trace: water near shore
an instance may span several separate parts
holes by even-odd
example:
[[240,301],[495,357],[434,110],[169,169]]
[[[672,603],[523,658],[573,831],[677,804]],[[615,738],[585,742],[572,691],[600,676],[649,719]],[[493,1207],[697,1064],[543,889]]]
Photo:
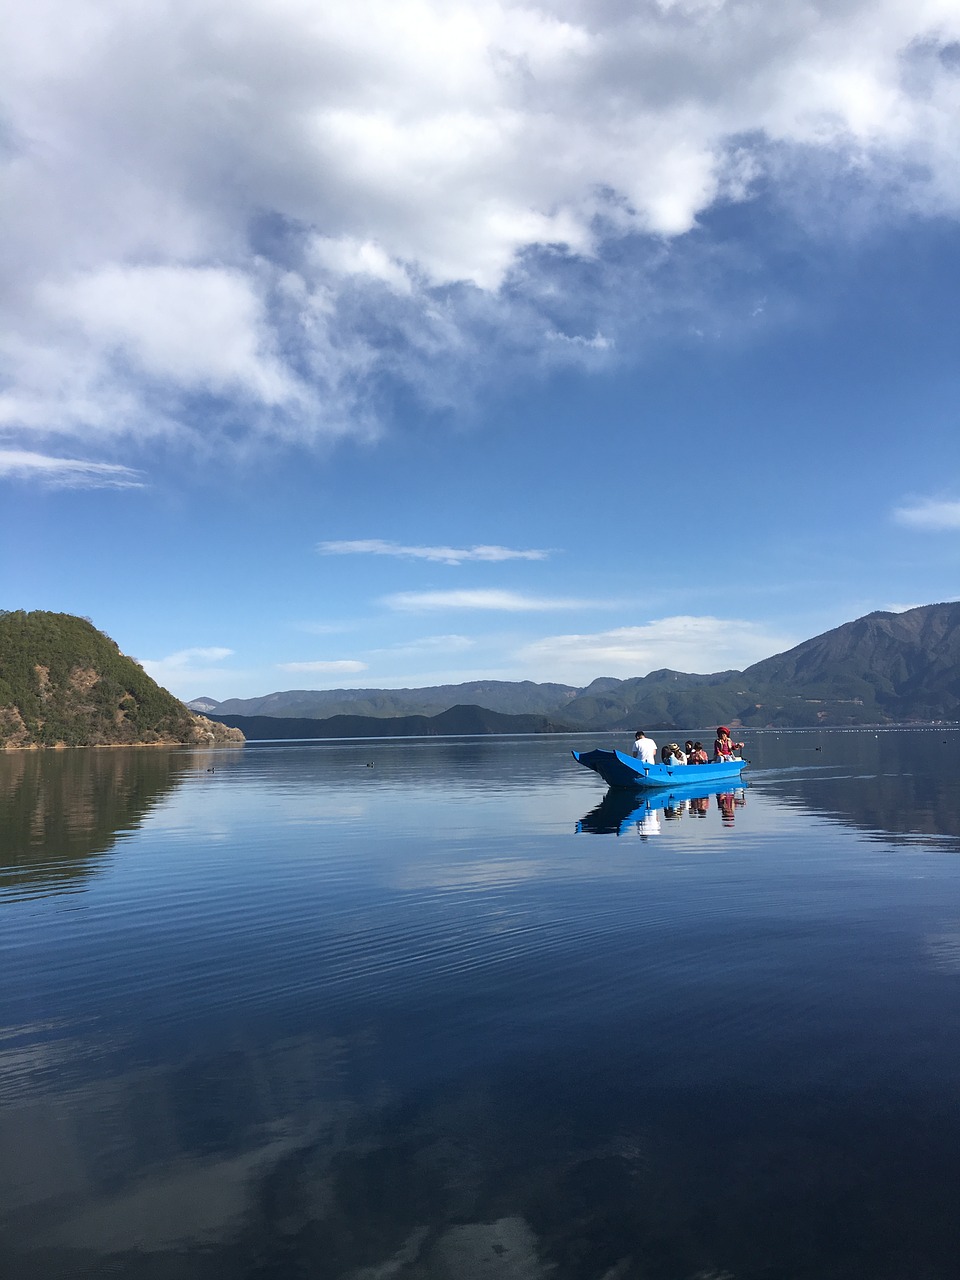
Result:
[[748,733],[748,788],[657,809],[612,795],[568,753],[598,740],[554,738],[262,744],[215,752],[123,750],[0,754],[0,1274],[32,1280],[127,1277],[143,1280],[936,1280],[955,1280],[960,1247],[960,733]]

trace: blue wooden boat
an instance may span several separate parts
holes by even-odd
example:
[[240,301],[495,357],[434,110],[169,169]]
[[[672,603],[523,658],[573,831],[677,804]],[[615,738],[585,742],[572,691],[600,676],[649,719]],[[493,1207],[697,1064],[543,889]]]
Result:
[[695,765],[644,764],[638,759],[617,750],[612,751],[597,749],[586,752],[571,752],[577,762],[600,775],[611,786],[639,789],[674,788],[680,785],[701,784],[709,791],[714,784],[738,778],[748,762],[741,759]]

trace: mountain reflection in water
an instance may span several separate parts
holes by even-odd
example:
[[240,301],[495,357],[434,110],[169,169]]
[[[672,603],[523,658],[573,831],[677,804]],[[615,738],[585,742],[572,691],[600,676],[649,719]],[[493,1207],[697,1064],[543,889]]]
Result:
[[114,847],[118,839],[137,829],[146,815],[171,793],[186,774],[210,767],[210,762],[236,752],[173,751],[149,748],[90,748],[59,751],[20,751],[3,753],[0,792],[0,895],[7,897],[72,891],[96,870],[100,858]]
[[903,840],[911,844],[926,838],[939,846],[960,837],[960,733],[954,727],[911,730],[767,732],[755,735],[749,749],[752,761],[751,782],[757,789],[797,810],[817,814],[880,839]]

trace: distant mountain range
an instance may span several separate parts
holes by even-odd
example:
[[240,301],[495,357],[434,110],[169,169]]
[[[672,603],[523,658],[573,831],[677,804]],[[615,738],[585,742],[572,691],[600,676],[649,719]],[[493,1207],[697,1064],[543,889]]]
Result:
[[435,716],[457,705],[474,705],[504,714],[552,715],[581,692],[576,687],[550,683],[487,681],[476,681],[428,688],[391,690],[375,689],[293,690],[247,699],[232,698],[221,702],[205,697],[192,700],[186,705],[198,712],[216,711],[218,717],[227,715],[316,718],[326,718],[342,715],[389,717],[408,715]]
[[322,719],[293,717],[232,716],[213,713],[223,724],[240,730],[247,740],[331,738],[357,738],[387,736],[408,736],[554,733],[567,731],[567,727],[541,715],[507,715],[475,705],[457,705],[434,716],[414,715],[387,717],[340,715]]
[[[293,690],[251,699],[196,699],[187,705],[225,723],[243,727],[248,736],[365,736],[369,733],[545,732],[569,730],[687,729],[724,723],[747,727],[790,727],[960,720],[960,602],[926,605],[902,613],[874,612],[742,670],[700,675],[664,669],[626,680],[603,677],[582,688],[553,683],[481,681],[419,689]],[[509,719],[534,717],[535,728],[485,720],[486,728],[440,728],[435,718],[446,715],[445,724],[481,724],[475,714],[482,709]],[[309,733],[270,732],[272,722],[294,720],[312,723]],[[423,716],[434,722],[429,728],[402,727],[400,722]],[[330,730],[332,720],[354,721],[350,734]],[[248,718],[257,717],[257,729],[251,733]]]

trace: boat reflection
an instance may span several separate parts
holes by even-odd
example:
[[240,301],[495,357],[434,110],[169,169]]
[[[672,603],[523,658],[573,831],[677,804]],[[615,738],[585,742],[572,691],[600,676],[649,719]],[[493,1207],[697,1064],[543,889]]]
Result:
[[746,784],[740,780],[737,787],[719,792],[704,788],[702,783],[643,793],[624,788],[610,788],[599,804],[578,822],[576,828],[579,833],[624,835],[634,831],[643,838],[661,834],[663,823],[679,820],[686,815],[705,820],[714,806],[724,826],[733,826],[736,810],[746,804]]

